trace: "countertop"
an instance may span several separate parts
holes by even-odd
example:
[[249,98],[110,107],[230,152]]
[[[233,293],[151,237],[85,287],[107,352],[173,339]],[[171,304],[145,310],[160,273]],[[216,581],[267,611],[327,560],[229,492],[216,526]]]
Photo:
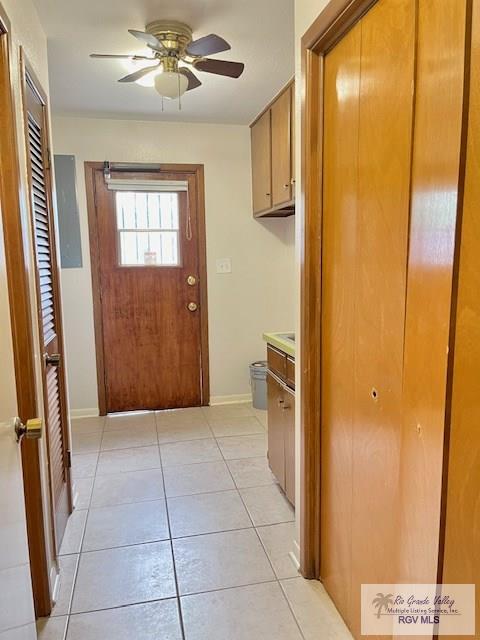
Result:
[[269,344],[290,356],[295,357],[295,335],[293,331],[291,332],[287,332],[263,333],[263,339]]

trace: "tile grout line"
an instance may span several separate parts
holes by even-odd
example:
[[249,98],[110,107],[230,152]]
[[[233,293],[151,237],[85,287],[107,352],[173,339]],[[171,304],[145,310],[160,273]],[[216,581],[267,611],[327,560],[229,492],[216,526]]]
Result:
[[[64,631],[64,640],[67,640],[70,622],[71,613],[78,575],[82,554],[82,549],[90,511],[90,507],[94,489],[100,454],[98,451],[93,478],[92,492],[90,496],[89,505],[79,547],[79,551],[72,585],[72,589],[69,601],[67,619]],[[102,436],[101,441],[103,440],[103,435],[105,427],[105,416],[103,420]]]
[[[116,545],[107,547],[103,547],[96,549],[86,549],[81,551],[81,555],[96,553],[102,551],[107,551],[117,549],[122,549],[156,544],[162,542],[167,542],[171,539],[173,541],[178,540],[182,541],[186,539],[232,533],[238,531],[247,531],[253,529],[259,529],[271,527],[284,524],[291,524],[293,521],[282,521],[277,523],[256,526],[254,525],[243,527],[237,527],[233,529],[224,529],[199,533],[189,533],[188,535],[184,535],[166,538],[160,538],[152,540],[147,540],[139,542]],[[60,557],[64,558],[76,555],[80,555],[80,552],[77,552],[69,554],[65,554]],[[211,495],[209,494],[193,494],[196,495]],[[237,492],[237,490],[229,490],[233,492]],[[288,579],[286,578],[278,578],[281,579]]]
[[181,635],[183,640],[186,640],[185,628],[184,624],[181,600],[176,565],[176,561],[174,552],[172,535],[170,518],[168,502],[166,494],[165,479],[163,469],[163,464],[159,440],[158,437],[157,422],[156,413],[154,413],[155,429],[157,436],[157,443],[160,462],[160,467],[162,476],[163,490],[165,498],[165,505],[170,546],[175,585],[178,613]]
[[[77,511],[83,511],[108,509],[135,504],[141,504],[161,501],[166,499],[173,500],[179,498],[184,498],[203,495],[208,495],[216,493],[227,493],[225,492],[247,489],[258,489],[269,486],[274,486],[278,483],[273,482],[266,484],[253,485],[246,487],[238,487],[233,480],[234,484],[233,488],[204,491],[193,493],[188,493],[168,496],[164,495],[154,498],[138,500],[132,500],[111,504],[102,504],[98,506],[91,505],[91,498],[89,507],[74,509]],[[157,468],[148,469],[129,472],[122,473],[141,473],[144,471],[162,471],[158,466]],[[292,520],[284,520],[274,524],[284,524]],[[69,555],[73,555],[79,552],[65,553],[61,557]],[[107,474],[109,475],[99,477],[104,478],[111,477],[117,474]],[[189,465],[179,465],[174,467],[166,467],[169,468],[177,468],[181,466],[191,466]],[[259,527],[270,526],[274,526],[269,524],[259,525]],[[207,464],[211,462],[204,463],[194,463],[194,465]],[[212,462],[219,462],[224,463],[225,461],[216,460]],[[226,465],[228,470],[228,462]]]
[[[285,602],[292,615],[301,637],[304,640],[305,638],[299,622],[287,597],[283,589],[279,578],[278,577],[266,548],[260,536],[257,528],[249,511],[241,493],[237,488],[238,493],[246,510],[252,523],[253,528],[270,566],[276,583],[278,586]],[[220,451],[234,483],[237,486],[226,460],[220,447],[217,441],[217,445]],[[265,436],[268,437],[268,431]]]
[[[242,496],[239,488],[232,474],[228,464],[229,460],[226,459],[218,443],[218,438],[240,437],[252,435],[259,435],[259,433],[245,434],[233,436],[218,436],[214,433],[208,418],[206,418],[207,425],[212,433],[213,438],[198,438],[190,440],[179,440],[174,442],[193,442],[200,440],[213,439],[220,452],[221,459],[225,465],[232,480],[236,492],[239,496],[253,526],[239,529],[234,529],[218,532],[210,532],[206,534],[197,534],[175,538],[180,539],[205,535],[213,535],[230,531],[254,529],[272,571],[273,576],[273,580],[251,583],[229,587],[208,590],[184,595],[188,596],[198,595],[202,593],[210,593],[215,591],[226,590],[242,587],[252,586],[256,584],[260,584],[277,583],[286,602],[293,616],[302,637],[304,636],[297,619],[294,613],[279,579],[276,573],[265,546],[262,541],[257,528],[264,526],[272,526],[272,524],[256,525],[255,524]],[[168,500],[173,498],[216,493],[222,493],[226,491],[232,491],[232,489],[216,491],[204,492],[197,494],[189,494],[178,496],[167,497],[164,474],[164,470],[161,452],[161,446],[157,426],[156,413],[154,413],[155,424],[155,428],[157,436],[157,443],[160,462],[160,469],[162,473],[162,479],[168,527],[170,537],[169,540],[171,549],[174,575],[177,594],[176,598],[179,610],[179,617],[183,639],[185,640],[185,633],[180,593],[178,585],[178,580],[173,543],[168,505]],[[102,448],[97,452],[97,461],[95,467],[94,480],[88,508],[88,513],[82,535],[79,557],[77,562],[74,583],[70,600],[69,609],[65,631],[65,637],[68,632],[68,628],[71,615],[77,615],[71,613],[71,609],[81,555],[101,550],[83,551],[83,545],[90,509],[96,509],[91,506],[96,479],[98,477],[107,477],[114,474],[106,474],[103,476],[97,476],[99,459]],[[264,454],[263,456],[253,456],[249,458],[235,458],[231,460],[240,460],[265,458]],[[204,464],[203,463],[190,463],[179,465],[171,465],[172,468],[197,464]],[[105,609],[112,609],[135,605],[143,603],[132,603],[118,607],[109,607]],[[266,430],[263,425],[257,417],[254,415],[248,417],[254,417],[262,428],[265,435]],[[161,600],[169,600],[174,598],[161,598],[163,599],[150,600],[145,602],[155,602]],[[152,544],[157,541],[140,542],[138,545],[146,544]],[[111,548],[120,548],[137,545],[122,545],[119,547],[108,547]],[[147,469],[132,470],[131,472],[140,471],[146,471]],[[105,430],[105,425],[102,432],[102,443]],[[142,448],[140,447],[126,447],[125,449]],[[125,450],[123,449],[112,449],[106,451]],[[110,507],[118,505],[106,505],[106,508]],[[134,502],[121,504],[136,504]],[[139,502],[152,502],[153,500]],[[259,487],[270,485],[258,485]],[[146,446],[156,446],[154,445],[143,445]]]

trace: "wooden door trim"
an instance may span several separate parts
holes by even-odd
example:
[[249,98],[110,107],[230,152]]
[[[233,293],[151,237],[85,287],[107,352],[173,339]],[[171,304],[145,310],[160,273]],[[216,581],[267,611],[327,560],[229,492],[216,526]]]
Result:
[[[52,236],[52,245],[56,244],[56,228],[54,218],[54,190],[51,164],[48,98],[22,47],[20,47],[20,62],[22,85],[23,113],[28,179],[28,208],[32,238],[34,238],[34,214],[32,200],[32,176],[28,161],[29,154],[28,145],[28,123],[27,84],[34,91],[42,106],[43,114],[43,123],[47,142],[48,162],[45,168],[45,183],[48,202],[48,212]],[[58,350],[61,356],[61,364],[58,370],[59,394],[62,436],[65,450],[64,459],[69,514],[73,512],[73,507],[69,453],[71,449],[68,422],[68,401],[65,372],[65,354],[61,302],[60,279],[57,257],[56,245],[51,254],[52,268],[52,281]],[[57,539],[55,523],[55,503],[53,495],[52,479],[49,472],[50,519],[52,540],[55,558],[58,554],[59,546]],[[50,460],[50,449],[47,429],[48,393],[45,382],[43,391],[44,413],[44,437],[46,441],[47,454]],[[42,325],[39,278],[35,277],[37,320],[40,329]],[[40,344],[43,345],[43,340],[40,336]],[[34,272],[37,272],[35,263]]]
[[320,578],[321,423],[321,308],[322,274],[319,268],[322,258],[322,218],[323,200],[322,196],[323,136],[322,126],[324,105],[323,96],[324,56],[363,15],[375,4],[378,0],[331,0],[304,35],[301,42],[301,93],[302,97],[301,114],[301,192],[297,210],[300,217],[301,239],[301,374],[300,515],[300,571],[305,578]]
[[[0,202],[3,206],[2,211],[11,322],[18,411],[23,422],[38,416],[33,335],[27,259],[27,233],[22,217],[20,201],[20,176],[17,133],[15,122],[15,106],[10,70],[11,41],[9,36],[10,26],[7,15],[0,3],[0,39],[1,55],[5,63],[0,66],[0,160]],[[44,507],[42,493],[40,449],[37,442],[23,439],[21,448],[27,531],[35,613],[37,617],[50,615],[52,607],[49,577],[49,562],[45,532]]]
[[[200,315],[200,321],[202,405],[208,406],[210,398],[208,321],[207,267],[206,258],[205,192],[204,187],[204,165],[198,164],[155,164],[141,165],[118,163],[111,162],[111,169],[117,171],[128,171],[141,170],[159,174],[168,173],[182,173],[195,176],[197,198],[196,205],[197,212],[198,236]],[[84,162],[87,201],[92,287],[96,361],[99,411],[100,415],[106,415],[107,411],[102,309],[100,290],[100,273],[97,218],[95,190],[95,172],[104,170],[104,162]]]

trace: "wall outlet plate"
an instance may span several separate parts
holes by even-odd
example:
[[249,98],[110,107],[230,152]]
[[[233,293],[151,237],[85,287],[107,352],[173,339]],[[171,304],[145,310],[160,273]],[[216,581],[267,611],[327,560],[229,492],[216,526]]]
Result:
[[231,260],[230,258],[222,258],[216,260],[216,271],[218,274],[222,274],[231,273],[232,269]]

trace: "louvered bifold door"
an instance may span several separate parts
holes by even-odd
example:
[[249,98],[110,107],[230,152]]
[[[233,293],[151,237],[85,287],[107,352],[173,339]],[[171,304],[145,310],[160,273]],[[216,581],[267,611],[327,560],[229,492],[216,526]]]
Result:
[[25,81],[27,150],[33,234],[35,247],[38,315],[40,340],[43,356],[42,368],[47,447],[49,463],[51,496],[53,506],[54,534],[57,553],[63,537],[68,517],[71,512],[70,459],[68,439],[65,380],[63,368],[63,348],[56,252],[52,199],[50,167],[46,121],[46,109],[43,97],[38,91],[32,78],[27,73]]

